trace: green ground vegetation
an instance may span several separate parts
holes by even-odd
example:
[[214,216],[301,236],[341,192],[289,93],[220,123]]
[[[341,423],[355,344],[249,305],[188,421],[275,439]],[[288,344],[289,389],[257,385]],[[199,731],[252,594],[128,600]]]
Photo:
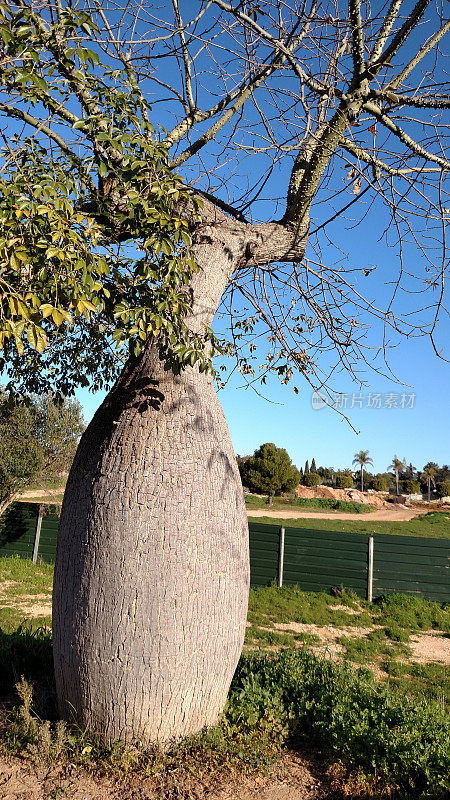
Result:
[[[450,681],[443,663],[413,663],[408,656],[411,635],[435,629],[439,636],[450,636],[450,607],[406,595],[391,595],[370,604],[338,588],[332,594],[304,592],[296,587],[268,587],[251,590],[246,646],[231,687],[225,711],[218,727],[176,744],[167,751],[129,747],[116,743],[108,749],[84,731],[75,730],[57,721],[52,659],[50,619],[25,619],[19,608],[25,597],[49,597],[52,589],[52,566],[14,557],[0,559],[0,593],[8,605],[0,614],[0,670],[3,694],[7,701],[0,710],[0,752],[4,755],[26,755],[41,764],[59,761],[113,776],[133,775],[152,778],[165,797],[175,795],[193,773],[205,781],[231,778],[238,772],[266,771],[286,749],[319,747],[328,764],[342,764],[342,782],[352,783],[352,797],[446,798],[450,748],[450,727],[447,709],[450,701]],[[293,623],[346,629],[338,641],[344,648],[344,658],[317,657],[313,648],[321,642],[318,633],[288,627]],[[376,681],[368,668],[376,664],[385,679]],[[360,639],[351,636],[352,630],[365,633]]]
[[287,527],[299,527],[307,529],[354,533],[366,535],[376,533],[445,539],[450,538],[450,513],[434,511],[416,517],[409,521],[399,521],[379,522],[363,519],[359,520],[304,518],[289,519],[266,517],[252,517],[249,522],[282,526]]
[[[343,501],[326,498],[313,498],[309,499],[293,497],[283,497],[275,496],[270,507],[273,510],[293,510],[300,508],[315,510],[321,510],[362,514],[371,512],[375,509],[371,506],[353,501]],[[268,506],[265,498],[258,495],[246,494],[245,499],[247,509],[264,509]]]
[[[342,590],[337,590],[332,594],[324,592],[304,592],[294,586],[281,587],[271,586],[250,590],[246,646],[263,649],[305,643],[314,646],[319,638],[315,633],[292,630],[290,623],[346,628],[348,632],[338,637],[337,642],[343,649],[343,656],[354,664],[376,668],[378,677],[382,677],[395,693],[436,700],[448,709],[450,705],[450,677],[447,665],[436,663],[417,664],[410,661],[411,651],[409,646],[411,634],[434,630],[442,637],[450,637],[450,606],[412,596],[393,594],[370,603]],[[357,628],[370,629],[362,636],[357,635]]]

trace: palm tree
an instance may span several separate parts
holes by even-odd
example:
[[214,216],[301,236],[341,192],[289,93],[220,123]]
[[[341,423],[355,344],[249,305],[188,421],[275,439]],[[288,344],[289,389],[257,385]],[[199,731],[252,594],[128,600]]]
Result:
[[360,466],[361,476],[361,491],[364,492],[364,479],[363,475],[364,471],[364,467],[369,464],[373,465],[373,460],[369,456],[369,450],[362,450],[355,454],[352,464],[354,465],[358,464]]
[[430,502],[431,484],[435,486],[435,482],[436,468],[433,466],[426,466],[421,476],[421,480],[426,481],[427,485],[428,498],[428,502]]
[[393,461],[391,465],[389,465],[388,470],[394,470],[395,474],[396,482],[396,490],[397,496],[399,493],[399,473],[406,468],[406,463],[404,458],[402,462],[395,454]]

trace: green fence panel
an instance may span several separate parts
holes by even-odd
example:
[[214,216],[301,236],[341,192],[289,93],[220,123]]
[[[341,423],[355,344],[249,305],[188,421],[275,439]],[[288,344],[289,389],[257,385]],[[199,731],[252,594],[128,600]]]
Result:
[[251,524],[250,529],[250,553],[251,573],[250,582],[252,587],[265,586],[277,580],[278,566],[279,540],[279,527],[274,525]]
[[33,549],[37,518],[38,508],[36,505],[29,503],[21,503],[17,502],[11,504],[0,518],[0,556],[6,556],[17,555],[24,558],[31,558],[33,553]]
[[395,592],[417,595],[440,602],[450,602],[450,540],[443,540],[374,534],[374,560],[373,597]]
[[293,528],[288,527],[285,534],[285,553],[283,579],[284,584],[298,584],[300,588],[309,591],[328,591],[332,588],[342,586],[362,597],[366,597],[367,579],[367,538],[354,534]]
[[57,515],[53,506],[43,515],[40,537],[38,554],[41,559],[47,562],[53,563],[55,559],[58,527],[59,521],[59,515]]
[[[39,510],[39,504],[17,502],[10,505],[0,519],[0,556],[6,556],[17,555],[24,558],[32,558]],[[54,506],[45,506],[42,522],[39,543],[38,558],[48,562],[54,562],[55,558],[59,517]]]

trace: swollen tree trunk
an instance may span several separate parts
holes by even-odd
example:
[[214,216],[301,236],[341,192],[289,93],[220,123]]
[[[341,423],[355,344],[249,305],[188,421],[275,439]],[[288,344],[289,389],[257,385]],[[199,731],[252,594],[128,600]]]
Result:
[[[164,369],[155,347],[149,346],[142,357],[128,363],[119,381],[98,410],[82,438],[69,478],[62,508],[55,569],[54,614],[55,671],[61,716],[72,719],[108,740],[162,741],[192,733],[217,722],[243,645],[249,584],[248,531],[242,486],[226,422],[210,378],[190,368],[178,376]],[[195,276],[193,328],[210,321],[233,266],[231,248],[203,236],[197,243],[197,259],[203,271]]]
[[[242,647],[245,630],[249,582],[248,528],[241,482],[226,422],[210,378],[190,368],[178,376],[164,369],[154,345],[149,345],[141,358],[129,362],[114,388],[104,401],[83,436],[69,476],[61,514],[55,570],[53,613],[55,674],[61,715],[109,741],[117,739],[162,742],[198,731],[218,721]],[[282,256],[293,245],[300,256],[299,229],[288,234],[278,222],[255,228],[232,222],[223,214],[219,225],[216,220],[199,224],[193,239],[197,262],[201,268],[191,283],[193,312],[189,322],[193,330],[210,323],[232,271],[264,246],[264,257]]]

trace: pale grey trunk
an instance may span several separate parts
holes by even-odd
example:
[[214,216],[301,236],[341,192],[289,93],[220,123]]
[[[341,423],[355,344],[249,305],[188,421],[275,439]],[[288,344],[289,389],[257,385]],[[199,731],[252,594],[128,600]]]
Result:
[[[55,571],[53,614],[56,681],[61,715],[100,735],[105,741],[120,740],[163,741],[195,732],[218,721],[243,644],[249,583],[248,530],[240,478],[225,418],[210,379],[190,368],[178,376],[164,370],[154,347],[150,346],[139,360],[128,364],[117,384],[105,400],[83,436],[70,474],[62,508]],[[194,282],[194,327],[210,322],[243,243],[236,238],[223,236],[205,226],[195,239],[197,260],[203,269]]]

